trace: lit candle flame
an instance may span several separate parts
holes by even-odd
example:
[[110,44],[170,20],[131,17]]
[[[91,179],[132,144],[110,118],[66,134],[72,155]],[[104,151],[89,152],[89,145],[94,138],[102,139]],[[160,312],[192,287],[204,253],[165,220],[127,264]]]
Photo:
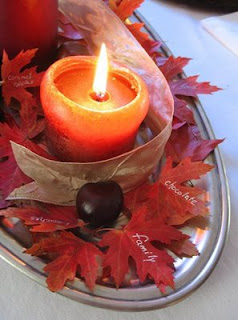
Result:
[[106,93],[107,80],[108,66],[108,61],[106,47],[104,43],[103,43],[101,47],[101,48],[97,64],[96,71],[93,84],[93,92],[99,97],[104,97]]

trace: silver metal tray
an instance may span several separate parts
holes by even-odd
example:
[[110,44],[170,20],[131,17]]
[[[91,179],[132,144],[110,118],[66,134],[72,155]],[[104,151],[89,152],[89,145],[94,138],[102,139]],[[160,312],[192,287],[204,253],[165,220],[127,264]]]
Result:
[[[227,180],[223,162],[218,147],[215,152],[207,158],[207,162],[214,165],[215,169],[199,182],[199,186],[208,190],[210,205],[210,216],[206,219],[196,219],[182,230],[191,236],[191,240],[196,244],[200,254],[198,257],[178,259],[176,261],[175,284],[176,290],[169,289],[166,295],[162,295],[154,284],[149,283],[141,285],[138,280],[131,281],[130,286],[117,289],[107,284],[97,285],[93,293],[89,291],[81,280],[77,279],[73,282],[68,282],[60,294],[77,301],[99,307],[128,311],[135,311],[150,310],[164,307],[181,300],[198,288],[207,278],[215,267],[222,252],[226,239],[229,226],[230,206],[230,201]],[[42,271],[45,265],[44,261],[40,259],[23,253],[24,249],[29,245],[29,235],[26,229],[17,219],[13,221],[13,228],[8,228],[0,223],[0,256],[12,266],[16,268],[43,286],[46,286],[46,274]],[[201,131],[203,138],[213,139],[214,137],[211,127],[202,107],[198,101],[191,101],[191,106],[194,110],[198,126]],[[161,40],[157,33],[144,20],[140,15],[136,13],[132,20],[144,22],[146,31],[156,40]],[[162,51],[167,55],[171,54],[166,46],[162,46]]]

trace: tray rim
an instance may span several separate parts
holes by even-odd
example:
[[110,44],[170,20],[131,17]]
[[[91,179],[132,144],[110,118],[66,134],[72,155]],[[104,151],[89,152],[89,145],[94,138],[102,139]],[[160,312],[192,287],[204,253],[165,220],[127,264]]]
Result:
[[[164,296],[149,300],[141,300],[137,302],[136,300],[121,300],[111,299],[94,295],[86,287],[84,292],[81,292],[71,289],[70,282],[58,293],[71,299],[88,305],[122,311],[142,311],[158,309],[178,302],[182,300],[192,293],[203,284],[213,271],[223,251],[228,235],[230,223],[230,192],[224,162],[219,148],[217,147],[214,152],[214,157],[216,160],[217,172],[218,170],[221,189],[221,202],[222,206],[221,211],[221,226],[219,235],[215,244],[215,249],[211,257],[206,263],[205,268],[189,283],[183,288],[173,291],[168,296]],[[0,242],[0,257],[12,266],[26,275],[33,280],[45,287],[47,286],[45,281],[46,277],[45,273],[38,270],[31,265],[26,264],[21,258],[16,256],[10,249],[6,247]],[[153,38],[162,42],[163,44],[161,48],[166,56],[172,55],[172,53],[155,30],[146,20],[141,14],[136,11],[134,15],[139,22],[144,22],[146,30]],[[214,134],[211,125],[199,100],[193,102],[196,106],[203,128],[203,130],[210,139],[214,139]],[[11,241],[14,242],[15,247],[21,247],[12,237]],[[7,233],[2,230],[3,236],[7,237]],[[184,72],[182,76],[186,77]]]

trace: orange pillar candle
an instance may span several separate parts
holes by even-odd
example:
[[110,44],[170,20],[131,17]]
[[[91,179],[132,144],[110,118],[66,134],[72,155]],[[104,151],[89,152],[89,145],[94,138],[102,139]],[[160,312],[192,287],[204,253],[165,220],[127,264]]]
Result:
[[46,134],[49,147],[52,152],[59,160],[77,162],[92,162],[107,159],[119,155],[132,149],[134,145],[136,135],[140,125],[147,113],[149,105],[149,101],[148,92],[145,84],[139,76],[125,67],[115,62],[109,69],[106,92],[102,94],[93,91],[93,83],[97,60],[95,57],[83,56],[75,56],[62,59],[54,63],[47,71],[43,79],[41,86],[41,99],[46,121]]

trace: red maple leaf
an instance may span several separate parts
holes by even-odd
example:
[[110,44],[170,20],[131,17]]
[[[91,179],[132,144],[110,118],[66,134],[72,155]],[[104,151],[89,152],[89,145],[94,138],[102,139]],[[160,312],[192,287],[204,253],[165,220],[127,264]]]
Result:
[[198,94],[210,94],[217,91],[222,90],[216,86],[212,86],[209,82],[200,82],[202,83],[197,82],[197,80],[198,76],[192,76],[182,79],[178,79],[170,81],[169,84],[171,91],[173,95],[181,95],[186,96],[197,97]]
[[[40,155],[49,159],[54,159],[54,157],[48,154],[41,146],[30,140],[35,137],[40,133],[41,133],[44,128],[44,121],[42,120],[37,121],[37,117],[36,110],[29,108],[23,107],[20,112],[21,119],[21,123],[20,127],[14,122],[11,123],[11,126],[6,123],[0,123],[0,146],[1,144],[0,153],[0,157],[6,157],[12,155],[12,150],[11,146],[10,141],[13,141],[24,146],[34,152]],[[22,104],[25,106],[25,103]]]
[[4,198],[6,198],[14,189],[32,181],[32,180],[25,175],[19,168],[13,154],[10,142],[11,140],[24,146],[36,153],[44,157],[49,158],[53,158],[44,150],[40,146],[28,139],[26,135],[27,131],[27,127],[22,131],[16,124],[12,127],[10,127],[5,123],[0,124],[0,142],[1,146],[0,151],[0,158],[8,157],[2,162],[0,162],[0,189]]
[[44,208],[30,207],[21,208],[11,207],[0,211],[0,216],[11,217],[16,217],[24,221],[25,225],[33,227],[31,229],[32,232],[52,232],[57,230],[61,230],[73,228],[85,225],[81,220],[78,220],[77,216],[76,207],[66,207],[49,205]]
[[163,183],[166,179],[175,180],[179,183],[182,183],[186,181],[196,179],[200,179],[202,175],[203,175],[210,171],[213,167],[212,165],[206,164],[202,162],[192,162],[190,158],[185,158],[187,159],[184,159],[175,167],[172,166],[172,160],[168,158],[160,174],[159,181],[159,182]]
[[169,83],[171,91],[175,97],[177,95],[197,97],[198,94],[210,94],[217,91],[222,90],[216,86],[212,86],[209,82],[197,82],[198,76],[194,76],[183,78],[179,78],[177,77],[183,73],[183,68],[188,64],[191,59],[183,57],[175,57],[171,56],[165,60],[161,64],[159,60],[159,65],[160,69]]
[[[12,150],[11,146],[10,141],[15,141],[19,140],[18,134],[17,130],[18,128],[14,120],[14,123],[11,123],[11,126],[6,123],[0,123],[0,146],[1,144],[0,153],[0,158],[6,157],[10,155],[12,155]],[[16,131],[15,133],[15,129],[16,127]]]
[[168,159],[160,174],[158,181],[153,184],[146,183],[135,190],[133,190],[125,195],[125,205],[133,212],[139,207],[146,205],[148,214],[148,217],[159,216],[157,215],[163,216],[167,224],[172,225],[179,225],[192,218],[199,215],[204,216],[208,215],[208,209],[203,201],[198,196],[204,194],[204,191],[196,187],[192,187],[184,183],[194,179],[198,179],[203,175],[211,170],[213,166],[199,162],[191,162],[191,158],[185,158],[178,166],[174,167],[172,165],[172,160]]
[[161,72],[162,72],[167,80],[168,81],[172,80],[173,79],[183,72],[183,68],[188,64],[191,59],[183,57],[176,57],[170,56],[160,67]]
[[27,102],[22,103],[20,111],[20,121],[21,119],[20,126],[22,134],[25,138],[23,139],[32,139],[36,137],[45,130],[45,120],[42,118],[38,119],[38,114],[37,109],[32,107],[29,102],[25,101]]
[[0,162],[0,187],[1,195],[5,200],[7,197],[14,189],[19,187],[32,181],[32,180],[23,173],[18,166],[13,155],[10,155],[7,160],[3,161],[5,162]]
[[172,126],[172,130],[176,130],[181,127],[185,124],[186,124],[186,123],[185,119],[184,121],[179,120],[178,118],[174,116],[173,119]]
[[28,109],[29,103],[23,103],[20,111],[21,121],[21,126],[20,128],[12,118],[9,126],[7,123],[0,123],[0,158],[6,158],[4,161],[0,162],[0,189],[3,197],[6,198],[14,189],[32,181],[32,180],[25,175],[19,168],[15,160],[12,150],[11,146],[10,141],[13,141],[26,147],[32,151],[40,155],[49,159],[54,159],[54,157],[48,154],[41,146],[30,140],[30,138],[33,138],[43,131],[44,125],[44,121],[37,121],[37,115],[35,110],[30,107]]
[[[160,69],[169,83],[170,88],[172,93],[174,97],[175,107],[174,115],[179,121],[181,126],[186,122],[190,124],[195,124],[193,113],[191,109],[187,107],[187,101],[183,100],[183,96],[188,96],[197,97],[198,94],[209,94],[216,91],[221,90],[219,87],[213,86],[208,82],[197,82],[198,76],[189,77],[185,78],[181,78],[181,73],[183,73],[183,69],[188,63],[190,59],[189,58],[179,57],[176,58],[171,56],[161,63],[160,58],[156,60],[157,64],[159,65]],[[180,78],[177,77],[180,76]]]
[[116,0],[110,0],[109,3],[111,8],[117,15],[122,21],[124,21],[133,14],[133,12],[145,1],[143,0],[122,0],[119,2]]
[[184,125],[175,130],[173,130],[165,149],[166,151],[166,155],[172,158],[175,163],[180,162],[183,158],[187,157],[191,157],[192,161],[200,161],[205,159],[214,149],[217,145],[223,141],[223,139],[207,140],[202,139],[198,128],[195,126],[184,124]]
[[200,82],[202,83],[197,82],[198,76],[194,76],[181,79],[174,79],[176,72],[181,73],[182,71],[182,67],[187,64],[186,58],[174,59],[170,58],[172,59],[167,60],[165,64],[161,68],[164,73],[168,79],[170,88],[174,98],[174,116],[179,119],[181,124],[184,124],[184,122],[194,125],[196,123],[194,117],[192,110],[187,106],[187,101],[183,100],[184,96],[195,97],[199,94],[210,94],[217,91],[221,90],[219,87],[213,86],[208,82]]
[[[157,64],[167,80],[168,81],[170,81],[171,86],[171,90],[173,90],[173,80],[183,73],[183,68],[188,64],[191,59],[183,57],[175,57],[171,56],[165,60],[161,63],[161,59],[159,58],[156,59]],[[175,121],[177,125],[173,124],[173,129],[178,128],[178,126],[181,126],[187,122],[187,123],[192,124],[196,124],[192,110],[187,106],[187,101],[182,100],[183,98],[182,96],[179,100],[175,93],[173,94],[174,98],[174,118],[175,116],[174,123]]]
[[174,241],[170,244],[165,246],[167,247],[167,248],[175,254],[180,257],[191,257],[199,255],[199,253],[195,245],[188,239],[180,241]]
[[39,243],[34,244],[32,248],[28,249],[26,253],[39,256],[46,254],[53,254],[57,256],[54,260],[47,265],[43,270],[49,273],[47,280],[48,288],[52,291],[58,291],[62,289],[67,280],[74,280],[77,271],[80,266],[80,276],[85,279],[86,284],[92,291],[98,276],[98,272],[100,268],[100,261],[103,254],[97,247],[90,243],[86,242],[69,232],[63,231],[57,236],[52,235],[48,238],[41,239]]
[[36,70],[36,66],[28,68],[25,67],[30,63],[32,59],[35,55],[37,49],[32,49],[24,52],[22,51],[14,58],[10,61],[7,54],[4,50],[3,55],[3,60],[1,68],[2,86],[2,93],[6,104],[8,107],[13,97],[21,103],[27,100],[29,102],[33,105],[35,105],[35,101],[31,93],[25,89],[39,86],[44,73],[45,72],[37,73]]
[[[174,96],[174,114],[173,125],[173,129],[178,129],[176,128],[180,127],[186,123],[194,125],[196,124],[196,121],[195,121],[193,112],[188,106],[187,102]],[[176,127],[174,123],[174,122],[176,122]]]
[[[209,212],[209,211],[205,204],[206,196],[205,191],[196,187],[187,184],[186,182],[199,179],[213,168],[213,166],[200,162],[192,162],[190,158],[185,158],[175,167],[172,166],[172,159],[168,159],[161,172],[158,182],[154,185],[150,192],[150,197],[156,198],[156,195],[160,200],[155,201],[158,207],[157,215],[160,211],[167,212],[168,219],[167,223],[171,225],[179,225],[196,216],[206,216]],[[204,199],[199,198],[203,194]]]
[[5,200],[0,200],[0,209],[4,209],[8,207],[9,206],[9,202]]
[[148,199],[148,189],[149,191],[152,187],[153,186],[149,183],[144,183],[136,188],[124,194],[124,207],[128,209],[133,213],[138,207],[142,206],[147,203]]
[[164,223],[164,218],[160,216],[155,217],[151,219],[147,219],[147,210],[143,205],[134,213],[130,222],[125,226],[123,230],[113,230],[104,235],[102,240],[98,243],[102,247],[109,247],[103,262],[104,268],[111,267],[110,275],[114,278],[116,286],[119,287],[124,280],[125,276],[129,271],[129,258],[133,258],[135,262],[138,276],[141,282],[144,282],[147,277],[153,278],[156,285],[160,288],[161,292],[165,292],[165,287],[169,286],[173,288],[174,286],[173,275],[173,259],[165,250],[157,249],[150,243],[153,241],[158,241],[163,244],[170,244],[174,241],[180,241],[188,239],[188,236],[183,234],[177,229]]

